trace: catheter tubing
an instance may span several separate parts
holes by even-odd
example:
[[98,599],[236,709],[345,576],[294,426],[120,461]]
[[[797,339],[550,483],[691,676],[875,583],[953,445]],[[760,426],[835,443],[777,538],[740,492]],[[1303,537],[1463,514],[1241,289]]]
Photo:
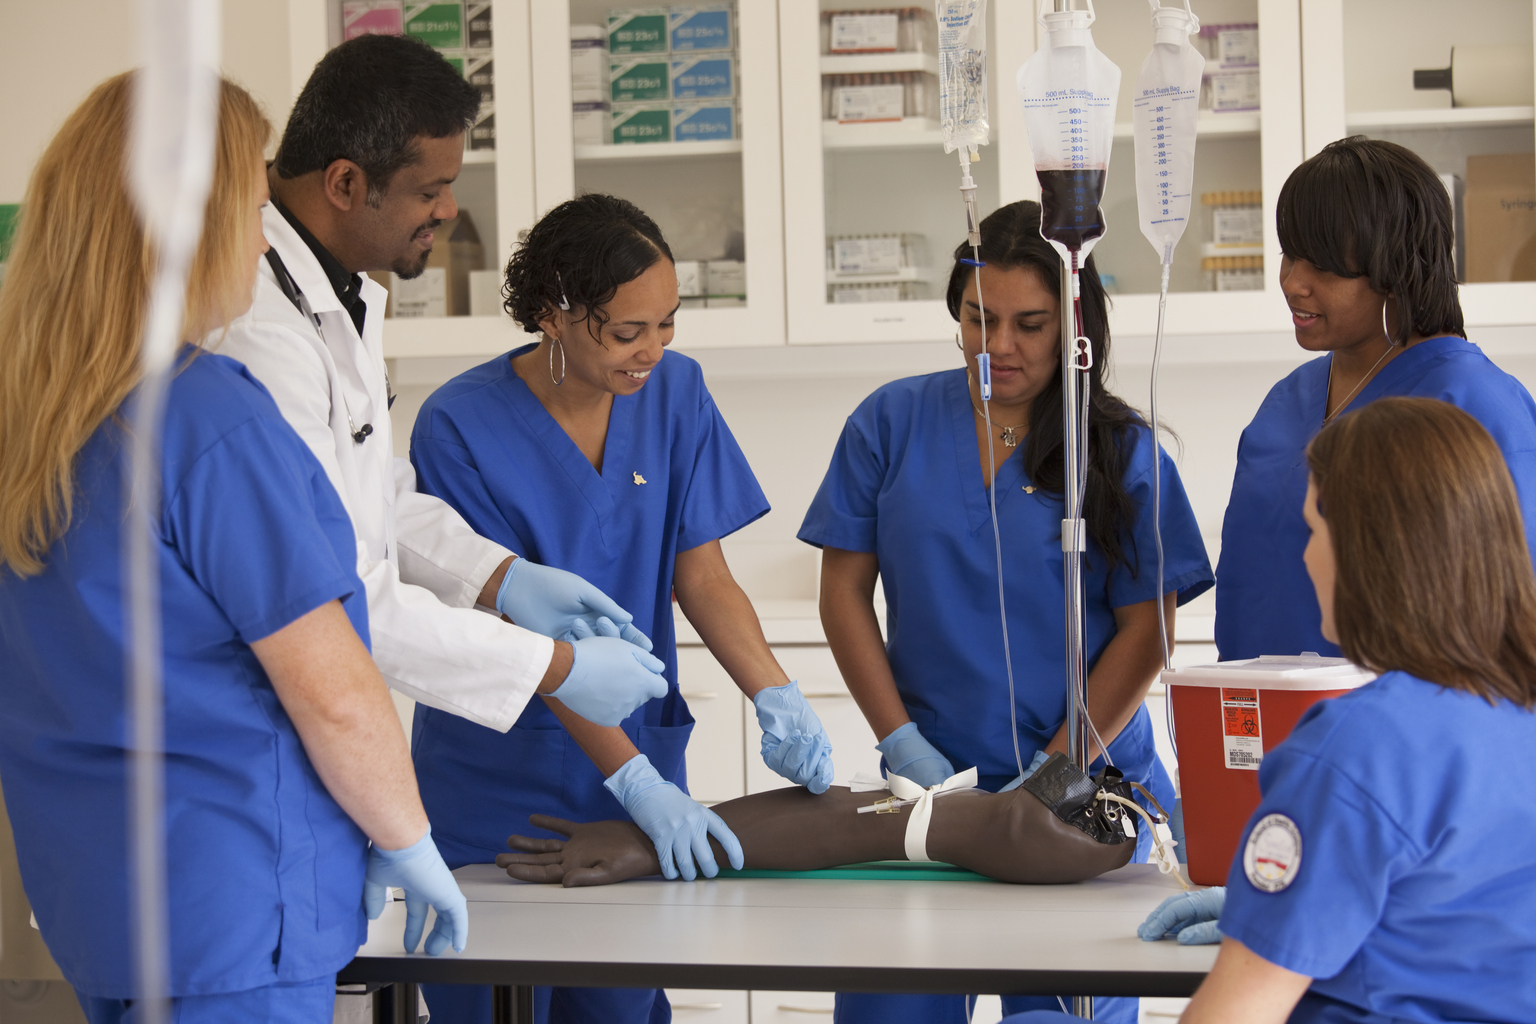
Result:
[[[1153,449],[1153,501],[1152,512],[1157,563],[1157,590],[1156,599],[1160,639],[1165,671],[1171,670],[1171,645],[1167,627],[1162,589],[1164,577],[1165,557],[1160,528],[1160,453],[1157,448],[1159,425],[1157,410],[1158,376],[1171,263],[1164,261],[1161,268],[1161,279],[1150,387],[1150,412]],[[1167,704],[1171,710],[1171,699]]]

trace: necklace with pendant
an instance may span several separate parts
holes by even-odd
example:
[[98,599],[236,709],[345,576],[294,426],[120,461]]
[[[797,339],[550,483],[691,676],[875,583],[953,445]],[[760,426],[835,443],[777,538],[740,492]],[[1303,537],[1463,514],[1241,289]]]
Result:
[[[1014,426],[1005,426],[994,423],[1001,431],[1000,438],[1003,444],[1010,449],[1015,448],[1020,444],[1023,438],[1018,432],[1026,427],[1027,423]],[[972,404],[977,416],[986,419],[985,415],[973,400]]]
[[1328,401],[1328,394],[1331,390],[1334,365],[1330,356],[1328,376],[1328,388],[1325,394],[1325,416],[1323,422],[1324,426],[1328,425],[1347,406],[1349,402],[1363,387],[1372,378],[1376,371],[1394,350],[1396,346],[1389,336],[1389,346],[1361,379],[1340,402],[1330,414],[1327,409]]

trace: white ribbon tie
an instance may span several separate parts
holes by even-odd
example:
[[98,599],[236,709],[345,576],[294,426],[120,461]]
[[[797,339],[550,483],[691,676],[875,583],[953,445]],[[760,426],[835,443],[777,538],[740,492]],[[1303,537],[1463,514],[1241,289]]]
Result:
[[977,768],[972,767],[950,777],[939,784],[926,788],[902,776],[891,774],[886,777],[893,795],[896,799],[917,801],[909,816],[905,837],[905,853],[911,862],[930,862],[925,846],[932,812],[932,801],[940,795],[975,788],[978,782]]

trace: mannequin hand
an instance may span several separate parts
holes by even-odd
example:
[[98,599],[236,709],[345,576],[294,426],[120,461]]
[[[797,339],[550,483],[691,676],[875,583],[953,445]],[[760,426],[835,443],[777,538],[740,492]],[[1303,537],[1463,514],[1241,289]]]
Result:
[[509,566],[497,595],[497,610],[518,625],[553,638],[562,638],[580,622],[593,627],[604,617],[619,628],[615,635],[647,651],[652,649],[652,641],[632,625],[632,616],[604,593],[578,575],[518,557]]
[[596,636],[572,642],[573,664],[564,681],[549,696],[559,700],[577,714],[597,724],[609,727],[616,726],[648,700],[665,696],[668,688],[665,678],[660,673],[665,669],[662,662],[634,645],[618,638]]
[[742,848],[734,834],[719,816],[693,800],[674,785],[663,780],[644,754],[638,754],[605,781],[604,785],[620,802],[655,845],[663,875],[668,879],[683,878],[692,882],[700,869],[706,878],[713,878],[719,870],[708,841],[710,834],[722,845],[733,868],[740,869],[744,862]]
[[762,732],[761,751],[765,764],[778,774],[818,795],[825,792],[834,779],[831,744],[819,719],[798,688],[796,681],[784,685],[762,689],[752,700]]
[[432,956],[440,955],[451,944],[456,952],[462,952],[467,944],[468,924],[466,900],[432,840],[430,827],[427,834],[412,846],[393,851],[371,847],[365,876],[364,905],[369,920],[377,919],[382,912],[389,887],[404,888],[407,913],[403,947],[408,954],[417,951],[425,925],[428,905],[437,911],[436,923],[426,942],[425,951]]
[[1138,928],[1137,935],[1144,941],[1155,941],[1174,935],[1181,945],[1198,945],[1220,943],[1221,937],[1217,924],[1225,901],[1226,887],[1213,887],[1207,889],[1177,894],[1164,900]]
[[915,723],[908,722],[888,735],[885,739],[876,744],[878,750],[885,756],[890,773],[903,776],[926,788],[941,783],[955,773],[951,763],[920,734]]
[[1030,764],[1024,772],[999,790],[999,792],[1008,792],[1018,788],[1028,779],[1048,760],[1049,756],[1043,749],[1036,752]]

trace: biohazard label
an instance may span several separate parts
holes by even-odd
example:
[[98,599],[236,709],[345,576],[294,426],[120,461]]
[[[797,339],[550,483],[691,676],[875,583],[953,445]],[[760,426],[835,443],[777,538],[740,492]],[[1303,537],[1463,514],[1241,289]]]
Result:
[[1228,769],[1258,770],[1263,758],[1262,734],[1257,689],[1221,688],[1225,764]]

